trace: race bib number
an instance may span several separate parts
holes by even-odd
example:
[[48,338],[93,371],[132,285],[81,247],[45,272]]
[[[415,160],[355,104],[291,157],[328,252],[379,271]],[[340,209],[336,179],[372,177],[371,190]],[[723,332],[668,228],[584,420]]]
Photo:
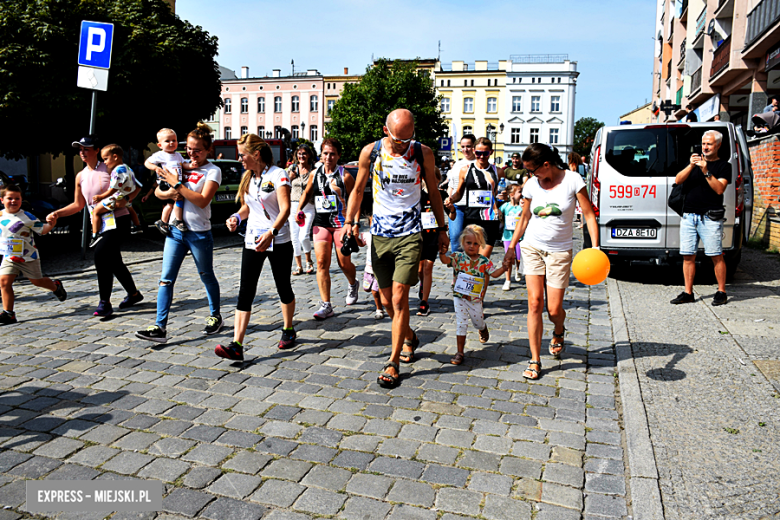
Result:
[[179,181],[182,181],[182,169],[180,163],[173,161],[169,161],[164,164],[164,168],[176,174]]
[[438,227],[435,216],[434,212],[422,212],[421,217],[422,225],[423,229],[433,229]]
[[116,223],[115,216],[113,212],[109,212],[101,215],[102,221],[102,225],[101,232],[104,232],[116,229],[117,228]]
[[315,207],[317,213],[332,213],[336,212],[337,208],[337,200],[335,195],[329,195],[327,196],[315,196]]
[[[265,229],[254,228],[250,229],[248,227],[245,237],[245,248],[247,249],[256,250],[259,238],[269,230]],[[265,250],[265,252],[269,252],[273,251],[273,238],[269,246]]]
[[8,238],[0,243],[0,256],[23,256],[24,248],[24,240],[19,238]]
[[481,294],[484,287],[485,279],[463,273],[459,273],[454,286],[454,291],[461,294],[478,298]]
[[507,215],[506,218],[506,229],[514,231],[516,228],[517,224],[519,220],[519,215]]
[[468,206],[474,208],[487,208],[491,207],[492,195],[491,191],[487,190],[470,190],[469,193],[468,202]]

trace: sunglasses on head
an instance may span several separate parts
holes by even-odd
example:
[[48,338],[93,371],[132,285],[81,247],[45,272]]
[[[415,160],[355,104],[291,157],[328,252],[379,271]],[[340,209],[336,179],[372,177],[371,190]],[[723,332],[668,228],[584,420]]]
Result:
[[489,157],[492,152],[493,151],[475,151],[474,154],[478,157]]

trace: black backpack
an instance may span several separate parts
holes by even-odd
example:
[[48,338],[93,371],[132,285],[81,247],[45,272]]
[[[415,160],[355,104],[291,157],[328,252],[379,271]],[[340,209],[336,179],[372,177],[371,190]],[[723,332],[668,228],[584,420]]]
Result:
[[[382,144],[382,139],[375,141],[370,157],[369,182],[373,176],[376,159],[379,155]],[[414,159],[420,166],[422,171],[424,172],[424,157],[421,143],[417,141],[414,141]]]

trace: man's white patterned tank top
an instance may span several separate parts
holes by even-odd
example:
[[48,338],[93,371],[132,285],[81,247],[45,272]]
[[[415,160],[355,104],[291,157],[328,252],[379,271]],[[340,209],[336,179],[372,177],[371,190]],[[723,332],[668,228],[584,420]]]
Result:
[[414,158],[414,141],[410,141],[407,151],[400,157],[391,156],[382,146],[374,164],[373,187],[373,220],[370,234],[385,237],[400,237],[422,232],[420,203],[421,191],[422,169]]

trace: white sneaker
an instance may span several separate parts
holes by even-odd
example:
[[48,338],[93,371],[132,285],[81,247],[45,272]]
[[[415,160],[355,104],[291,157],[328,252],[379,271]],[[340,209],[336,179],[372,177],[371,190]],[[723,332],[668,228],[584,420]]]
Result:
[[522,273],[520,269],[518,268],[515,269],[514,277],[516,282],[520,282],[522,279]]
[[502,290],[505,291],[509,291],[511,287],[510,288],[511,284],[510,280],[505,280],[504,285],[503,283]]
[[348,293],[346,297],[346,305],[352,305],[358,301],[358,293],[359,285],[357,281],[353,284],[349,284],[348,289]]
[[373,315],[376,320],[380,320],[384,318],[386,316],[385,315],[383,311],[384,310],[376,309]]
[[319,310],[314,313],[314,318],[318,320],[322,320],[326,319],[335,315],[335,314],[330,303],[320,302],[320,306]]

